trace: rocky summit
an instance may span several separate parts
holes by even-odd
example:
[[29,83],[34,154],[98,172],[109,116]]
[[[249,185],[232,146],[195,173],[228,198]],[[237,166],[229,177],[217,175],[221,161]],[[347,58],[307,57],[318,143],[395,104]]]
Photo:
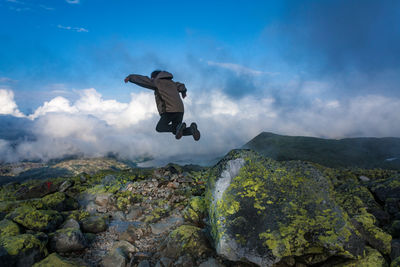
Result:
[[159,267],[182,266],[203,266],[237,267],[266,266],[281,267],[326,266],[399,266],[400,258],[400,176],[397,170],[367,169],[336,169],[305,161],[276,161],[250,150],[232,150],[214,166],[207,168],[169,164],[165,167],[144,169],[128,167],[99,169],[90,173],[74,171],[73,176],[47,179],[21,181],[4,184],[0,190],[0,266],[155,266]]

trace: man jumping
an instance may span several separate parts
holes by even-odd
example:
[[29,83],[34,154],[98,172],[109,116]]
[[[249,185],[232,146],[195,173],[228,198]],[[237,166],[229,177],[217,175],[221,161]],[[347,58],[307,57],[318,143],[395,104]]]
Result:
[[183,83],[175,82],[173,80],[173,75],[166,71],[155,70],[151,74],[151,78],[145,76],[133,74],[130,75],[125,78],[125,84],[129,81],[143,87],[154,90],[156,104],[159,113],[161,117],[156,127],[156,132],[171,132],[175,135],[176,139],[180,139],[183,136],[187,136],[192,135],[197,142],[200,138],[200,132],[197,128],[197,124],[193,122],[191,123],[190,127],[186,127],[186,123],[182,122],[184,113],[184,106],[179,93],[185,98],[187,89]]

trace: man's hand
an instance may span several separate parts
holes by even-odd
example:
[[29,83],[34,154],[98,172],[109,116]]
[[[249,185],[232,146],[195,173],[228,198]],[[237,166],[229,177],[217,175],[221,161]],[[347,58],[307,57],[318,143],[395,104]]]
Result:
[[125,84],[126,83],[130,80],[129,79],[127,76],[124,80]]

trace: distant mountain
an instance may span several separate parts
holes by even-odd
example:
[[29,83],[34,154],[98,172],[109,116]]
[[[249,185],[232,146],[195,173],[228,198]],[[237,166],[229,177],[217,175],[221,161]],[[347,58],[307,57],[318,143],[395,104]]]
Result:
[[337,140],[298,136],[289,136],[279,135],[267,132],[262,132],[242,147],[252,149],[264,155],[280,161],[289,160],[305,160],[321,164],[330,167],[356,167],[372,169],[372,168],[395,169],[400,170],[400,138],[386,137],[388,138],[348,138]]

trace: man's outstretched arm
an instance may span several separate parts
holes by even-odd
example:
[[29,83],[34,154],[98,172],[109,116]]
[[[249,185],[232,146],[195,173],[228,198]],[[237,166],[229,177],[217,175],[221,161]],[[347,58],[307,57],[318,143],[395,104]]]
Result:
[[153,82],[149,77],[141,75],[131,74],[124,79],[125,83],[126,83],[129,81],[143,87],[154,90],[157,89]]
[[175,82],[175,83],[177,87],[178,92],[180,92],[181,93],[183,98],[187,97],[186,96],[187,89],[186,88],[184,84],[179,82]]

